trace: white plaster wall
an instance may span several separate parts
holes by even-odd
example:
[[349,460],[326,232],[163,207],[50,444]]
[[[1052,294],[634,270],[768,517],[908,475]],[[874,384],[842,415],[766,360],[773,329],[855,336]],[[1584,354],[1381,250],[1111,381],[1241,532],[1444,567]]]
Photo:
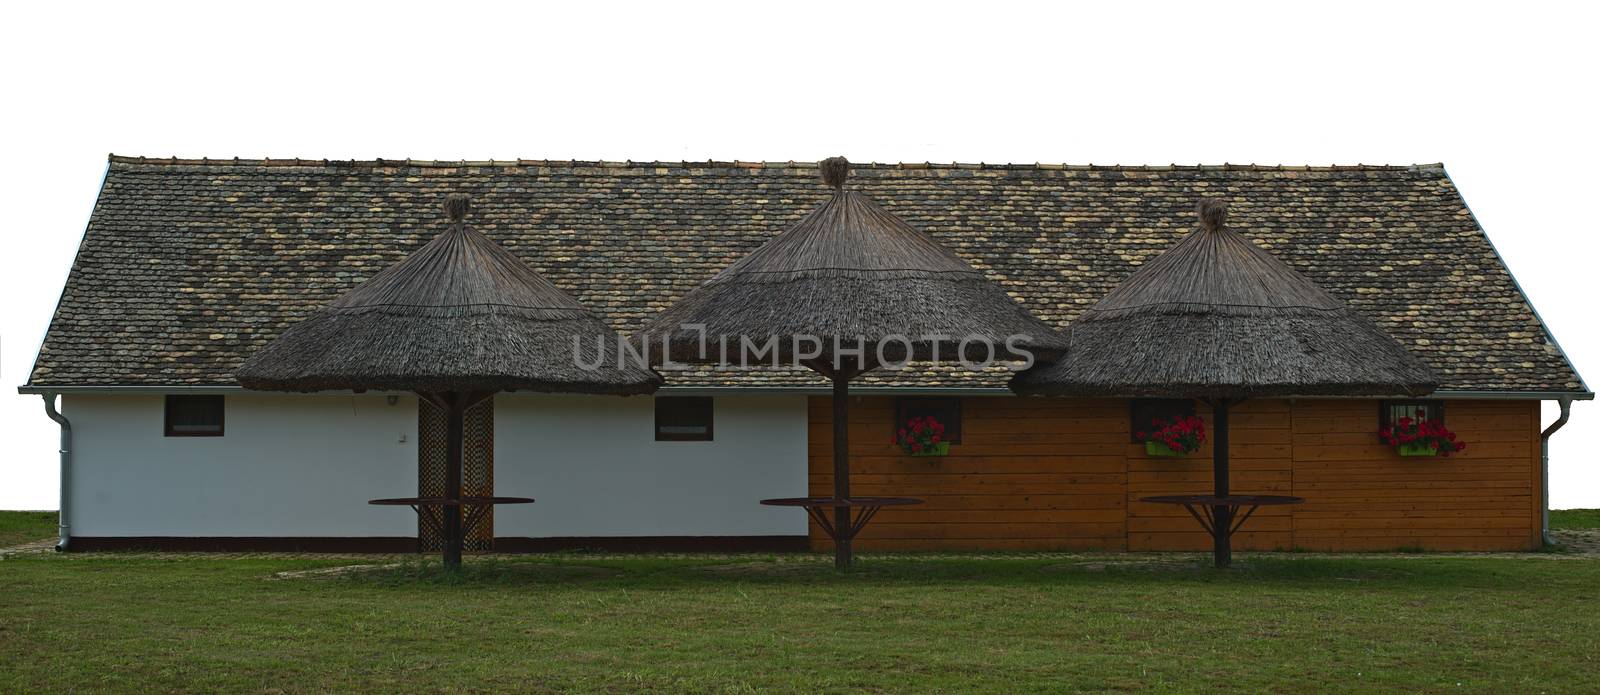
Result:
[[[64,395],[63,411],[74,427],[71,532],[78,536],[238,537],[243,536],[415,536],[415,516],[408,507],[371,507],[368,499],[416,495],[416,399],[404,395],[391,407],[383,395],[245,394],[227,394],[224,437],[164,437],[162,395]],[[802,510],[760,506],[758,499],[805,495],[807,488],[807,413],[803,395],[716,396],[714,442],[654,442],[654,398],[500,393],[496,398],[496,494],[535,497],[537,504],[499,507],[495,534],[501,537],[795,535],[807,533]]]
[[805,535],[807,518],[801,509],[759,506],[759,498],[805,496],[807,492],[807,399],[797,395],[716,396],[714,400],[714,442],[654,442],[654,398],[518,394],[496,396],[495,493],[536,498],[536,504],[499,507],[495,515],[497,537]]
[[162,395],[65,395],[62,408],[73,425],[74,443],[70,529],[75,536],[415,536],[415,516],[410,509],[366,505],[367,499],[416,495],[416,399],[402,395],[392,407],[383,395],[229,394],[225,400],[225,435],[221,437],[163,437],[164,399]]

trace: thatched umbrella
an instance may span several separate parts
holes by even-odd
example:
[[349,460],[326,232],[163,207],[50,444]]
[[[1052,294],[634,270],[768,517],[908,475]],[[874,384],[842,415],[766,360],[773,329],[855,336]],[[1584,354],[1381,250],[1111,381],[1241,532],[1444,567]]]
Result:
[[240,383],[249,389],[304,392],[334,390],[410,390],[446,411],[448,432],[444,510],[445,564],[459,566],[461,550],[461,486],[464,412],[499,390],[615,394],[648,394],[659,388],[660,377],[646,368],[619,365],[616,356],[617,334],[595,315],[505,249],[464,222],[471,203],[466,195],[448,195],[443,206],[451,224],[444,232],[396,264],[385,269],[296,324],[254,353],[235,373]]
[[[822,179],[834,193],[801,220],[686,295],[652,321],[636,337],[681,362],[713,363],[742,356],[747,363],[800,363],[832,380],[835,500],[850,500],[847,419],[848,382],[853,378],[882,364],[912,361],[955,361],[964,356],[973,361],[1026,359],[1025,351],[1047,358],[1064,348],[1062,338],[961,258],[846,185],[850,164],[840,156],[821,162]],[[842,532],[835,538],[837,566],[846,569],[851,558],[849,508],[835,506],[833,528]]]
[[[1093,397],[1160,397],[1208,399],[1214,410],[1215,497],[1228,497],[1228,411],[1231,404],[1252,397],[1331,396],[1416,396],[1430,393],[1439,383],[1434,372],[1371,322],[1260,247],[1226,226],[1227,206],[1220,200],[1204,200],[1198,204],[1199,228],[1135,272],[1069,326],[1070,355],[1057,363],[1038,365],[1013,377],[1010,388],[1021,394]],[[1215,556],[1220,567],[1229,561],[1230,509],[1211,507]]]

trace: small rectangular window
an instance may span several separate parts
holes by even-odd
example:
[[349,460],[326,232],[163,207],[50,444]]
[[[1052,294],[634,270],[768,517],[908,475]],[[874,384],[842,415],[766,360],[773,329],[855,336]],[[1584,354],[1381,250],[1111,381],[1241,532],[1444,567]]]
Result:
[[911,419],[921,417],[931,417],[945,427],[941,440],[958,445],[962,440],[962,403],[960,397],[901,397],[896,400],[896,428],[904,427]]
[[1390,400],[1380,402],[1379,417],[1379,428],[1382,429],[1390,426],[1403,417],[1412,419],[1413,421],[1428,420],[1443,425],[1445,416],[1443,402],[1438,400]]
[[656,397],[655,402],[655,441],[713,441],[713,399],[709,397]]
[[224,395],[168,395],[165,399],[165,414],[164,435],[170,437],[193,436],[222,436],[224,432],[224,414],[225,408]]
[[1168,423],[1183,417],[1193,417],[1196,413],[1195,401],[1191,399],[1135,399],[1130,402],[1130,442],[1141,443],[1138,433],[1151,431],[1155,421],[1159,420]]

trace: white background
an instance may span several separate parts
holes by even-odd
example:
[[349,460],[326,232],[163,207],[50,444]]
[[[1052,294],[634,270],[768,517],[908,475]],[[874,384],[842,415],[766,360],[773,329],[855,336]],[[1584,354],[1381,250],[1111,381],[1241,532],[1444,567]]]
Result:
[[[1087,4],[1075,7],[1037,7],[999,3],[771,3],[514,6],[322,2],[258,4],[253,10],[224,5],[10,3],[0,19],[0,119],[4,310],[0,332],[0,509],[56,507],[55,429],[35,396],[19,395],[90,212],[108,153],[154,156],[491,159],[496,158],[811,160],[840,153],[858,161],[1331,164],[1442,162],[1577,367],[1600,380],[1600,333],[1594,326],[1597,148],[1595,8],[1527,2],[1480,6],[1460,3]],[[1600,410],[1579,402],[1570,425],[1553,439],[1552,505],[1600,507],[1600,473],[1587,443],[1600,434]]]

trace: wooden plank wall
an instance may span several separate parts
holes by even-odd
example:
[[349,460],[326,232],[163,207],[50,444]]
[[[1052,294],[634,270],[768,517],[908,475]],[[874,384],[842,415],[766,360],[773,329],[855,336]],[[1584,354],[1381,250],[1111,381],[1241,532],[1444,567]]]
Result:
[[[1143,496],[1210,492],[1212,480],[1210,454],[1173,459],[1151,458],[1129,440],[1128,403],[1124,401],[969,396],[963,403],[963,441],[944,458],[909,458],[892,444],[894,397],[867,396],[851,398],[851,444],[853,494],[912,496],[928,500],[924,506],[884,510],[856,543],[863,549],[942,550],[1199,550],[1209,547],[1207,537],[1181,508],[1137,502]],[[1505,550],[1534,548],[1539,544],[1538,403],[1534,401],[1448,401],[1446,421],[1470,445],[1463,454],[1447,459],[1402,459],[1376,441],[1377,403],[1369,400],[1263,400],[1237,405],[1232,417],[1232,486],[1237,493],[1299,494],[1309,502],[1294,508],[1262,508],[1234,541],[1240,549],[1383,550],[1418,548],[1441,550]],[[810,495],[832,494],[830,398],[813,397],[809,405]],[[811,535],[815,549],[826,549],[829,543],[813,523]],[[1199,414],[1211,426],[1210,412],[1202,406]]]
[[[892,443],[895,409],[893,397],[852,397],[850,420],[853,494],[911,496],[927,500],[923,506],[885,509],[857,540],[857,547],[926,550],[975,549],[1033,550],[1038,549],[1126,550],[1127,406],[1119,401],[1050,401],[1009,397],[969,398],[963,402],[963,441],[946,457],[910,458]],[[832,416],[829,396],[810,399],[810,495],[832,495]],[[812,544],[820,549],[830,545],[813,522]]]
[[1305,400],[1294,406],[1294,493],[1309,500],[1294,512],[1294,542],[1297,547],[1321,550],[1361,550],[1411,548],[1438,550],[1504,550],[1537,548],[1540,544],[1539,405],[1537,401],[1448,401],[1445,405],[1446,424],[1469,444],[1467,449],[1447,459],[1401,458],[1372,438],[1377,408],[1371,401]]

